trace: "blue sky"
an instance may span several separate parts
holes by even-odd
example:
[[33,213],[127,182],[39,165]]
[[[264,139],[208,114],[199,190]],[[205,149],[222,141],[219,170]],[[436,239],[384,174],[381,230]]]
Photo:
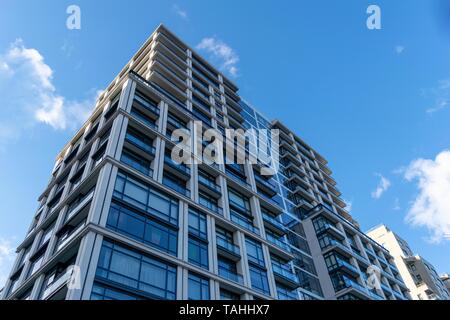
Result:
[[[24,236],[37,205],[36,199],[47,183],[56,154],[71,136],[94,100],[97,91],[104,89],[161,21],[194,48],[206,38],[228,51],[223,56],[202,49],[203,55],[223,68],[239,86],[241,95],[269,117],[279,119],[295,131],[328,159],[343,196],[351,205],[351,212],[364,230],[383,222],[409,241],[414,251],[422,254],[442,272],[450,272],[450,196],[450,136],[449,132],[450,112],[450,8],[446,0],[365,1],[361,0],[333,1],[213,1],[43,1],[3,0],[0,5],[0,192],[0,283],[11,263],[12,250]],[[366,9],[371,4],[380,5],[382,15],[382,30],[368,30]],[[81,30],[68,30],[66,8],[74,3],[81,8]]]

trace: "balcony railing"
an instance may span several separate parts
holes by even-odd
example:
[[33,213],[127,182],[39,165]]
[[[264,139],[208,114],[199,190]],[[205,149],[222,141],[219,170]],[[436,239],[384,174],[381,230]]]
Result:
[[206,178],[200,174],[198,176],[198,181],[203,185],[215,191],[220,193],[221,189],[219,185],[216,183]]
[[359,275],[359,270],[354,266],[348,262],[338,257],[335,257],[336,263],[335,265],[330,268],[330,271],[333,271],[339,268],[344,268],[348,270],[355,275]]
[[216,239],[217,246],[226,251],[227,251],[232,254],[238,256],[240,256],[240,248],[236,245],[229,241],[223,238],[224,237],[217,236]]
[[189,190],[184,186],[179,184],[178,181],[175,181],[171,179],[165,178],[163,176],[163,185],[164,185],[177,192],[189,198],[191,195],[190,190]]
[[93,196],[95,189],[92,189],[91,191],[79,199],[78,200],[77,202],[69,207],[65,222],[66,221],[68,221],[70,219],[93,198]]
[[256,234],[259,234],[259,230],[255,225],[254,227],[253,223],[246,218],[241,215],[233,210],[231,210],[231,221],[232,221],[242,227]]
[[277,264],[273,263],[272,264],[272,269],[274,273],[275,274],[295,283],[299,283],[299,281],[297,275],[293,273],[290,269],[287,269],[290,267],[283,267]]
[[200,196],[199,202],[202,206],[220,215],[223,215],[223,209],[217,205],[217,204],[210,201],[201,197]]
[[187,165],[183,164],[178,164],[174,162],[170,156],[166,155],[164,156],[165,162],[166,164],[174,169],[183,173],[183,174],[190,175],[190,169]]
[[263,220],[267,222],[273,226],[274,226],[279,229],[283,231],[287,230],[286,229],[286,228],[281,221],[280,221],[266,213],[263,212]]
[[57,277],[50,283],[47,285],[42,294],[42,299],[44,300],[51,296],[54,293],[68,283],[68,282],[71,278],[73,273],[73,268],[72,266],[67,268],[65,272],[62,273]]
[[323,247],[323,250],[326,250],[330,248],[335,247],[339,248],[345,252],[351,255],[352,255],[352,253],[351,249],[336,240],[332,239],[334,240],[330,240],[329,244]]
[[226,168],[226,172],[227,176],[231,178],[239,183],[243,183],[244,185],[248,185],[248,181],[247,183],[246,178],[233,172],[233,171]]
[[368,295],[368,292],[366,288],[355,281],[351,279],[346,277],[342,277],[342,280],[337,280],[339,281],[336,285],[336,291],[338,292],[345,289],[349,288],[353,288],[362,293],[365,295]]
[[290,252],[291,252],[291,249],[288,243],[282,240],[278,239],[270,234],[266,233],[266,237],[269,242],[275,245],[285,251]]
[[79,234],[80,230],[84,228],[85,224],[86,223],[83,223],[78,226],[69,234],[67,236],[65,239],[58,239],[57,247],[56,248],[56,252],[59,252],[62,248]]
[[140,106],[141,106],[146,109],[155,114],[158,115],[160,114],[157,104],[142,97],[138,94],[136,94],[135,97],[134,102],[135,102]]
[[369,296],[374,300],[384,300],[384,297],[377,293],[376,291],[368,290]]
[[317,230],[318,235],[324,232],[329,232],[336,236],[337,236],[342,239],[346,238],[345,237],[343,233],[336,227],[330,223],[326,222]]
[[219,268],[219,275],[224,278],[240,284],[243,284],[243,277],[240,275],[236,273],[230,271],[224,268]]
[[131,144],[142,150],[147,153],[151,155],[155,155],[156,149],[152,146],[146,142],[145,142],[131,134],[127,133],[126,138],[125,140]]

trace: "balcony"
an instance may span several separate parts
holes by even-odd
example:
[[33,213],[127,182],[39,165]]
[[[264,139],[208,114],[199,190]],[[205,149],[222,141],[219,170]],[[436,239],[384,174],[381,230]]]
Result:
[[84,227],[86,223],[82,223],[79,225],[73,230],[64,237],[59,238],[57,244],[56,248],[56,252],[58,252],[63,248],[73,239],[77,236]]
[[47,285],[42,294],[41,299],[44,300],[48,299],[64,287],[70,280],[72,276],[73,272],[73,267],[71,266],[67,268],[65,272],[61,273],[60,275],[56,277],[48,284]]
[[262,213],[263,219],[266,223],[267,221],[268,227],[269,227],[275,232],[282,235],[285,234],[286,234],[286,228],[283,223],[274,217],[264,212]]
[[218,272],[221,277],[228,280],[241,284],[243,284],[243,277],[240,275],[224,268],[219,268]]
[[371,299],[374,300],[385,300],[383,296],[379,294],[375,291],[371,290],[368,290],[368,293]]
[[352,250],[354,257],[358,259],[358,260],[366,265],[369,265],[370,261],[365,257],[362,254],[359,250],[352,248]]
[[187,165],[183,164],[179,164],[175,163],[169,155],[165,155],[164,157],[165,163],[166,164],[176,172],[179,173],[186,178],[190,179],[190,173],[191,173],[190,169]]
[[246,180],[245,176],[241,175],[243,174],[238,174],[233,171],[228,169],[228,163],[226,166],[226,171],[227,177],[229,177],[233,180],[239,184],[243,184],[246,186],[248,186],[248,182]]
[[259,175],[258,174],[254,174],[256,185],[257,183],[257,186],[264,190],[269,196],[273,196],[277,194],[277,188],[272,181],[274,180],[270,179],[265,179]]
[[300,195],[300,196],[305,198],[310,201],[315,201],[315,198],[313,194],[309,191],[303,187],[299,185],[296,185],[296,187],[292,192],[292,193]]
[[376,258],[377,256],[373,250],[366,248],[366,250],[365,250],[367,254],[373,258]]
[[383,290],[385,290],[383,291],[389,293],[391,292],[391,288],[381,281],[380,280],[380,285],[382,289]]
[[154,115],[159,116],[160,112],[157,103],[151,100],[149,100],[143,97],[138,93],[136,93],[134,100],[134,102],[138,105],[154,114]]
[[340,270],[348,274],[353,277],[358,277],[360,274],[358,269],[354,266],[348,262],[338,257],[335,257],[337,263],[329,268],[329,272],[333,272],[339,270]]
[[161,94],[167,99],[173,103],[174,104],[181,108],[186,109],[186,106],[185,102],[184,102],[155,82],[153,81],[147,81],[145,80],[151,87]]
[[206,187],[201,189],[205,189],[213,194],[216,198],[220,198],[222,194],[221,193],[221,189],[219,185],[213,181],[199,174],[198,177],[199,187]]
[[301,209],[310,210],[312,207],[312,205],[307,201],[303,199],[301,199],[294,202],[296,206],[297,209]]
[[146,153],[154,157],[156,150],[153,146],[148,143],[129,133],[127,133],[126,136],[125,141],[129,143],[133,146]]
[[255,234],[259,235],[259,229],[255,226],[254,226],[252,221],[249,221],[249,218],[245,217],[240,214],[236,212],[232,209],[230,209],[231,211],[231,221],[249,231]]
[[329,241],[329,244],[322,249],[323,253],[325,253],[329,251],[335,250],[335,251],[340,253],[347,257],[353,257],[353,251],[349,248],[336,240],[333,239]]
[[291,249],[288,243],[283,240],[278,239],[272,235],[268,233],[266,233],[266,238],[268,241],[284,251],[291,253]]
[[181,184],[180,185],[180,180],[174,180],[174,178],[172,176],[168,177],[167,176],[163,176],[163,185],[164,185],[173,190],[189,198],[191,195],[190,190],[187,189],[185,185]]
[[218,204],[213,202],[201,196],[199,198],[199,204],[208,209],[218,214],[223,216],[223,209],[217,205]]
[[318,235],[323,233],[326,232],[330,234],[338,239],[342,241],[345,239],[345,236],[340,230],[330,223],[327,222],[317,231]]
[[390,266],[392,273],[393,271],[393,274],[399,273],[399,271],[397,267],[392,263],[388,262],[389,264],[389,268]]
[[358,283],[356,281],[342,275],[342,279],[331,279],[334,283],[336,293],[340,296],[340,295],[344,295],[348,293],[352,293],[364,299],[371,299],[371,296],[366,288]]
[[295,274],[291,271],[289,266],[282,266],[275,263],[272,263],[272,269],[276,280],[291,288],[297,288],[300,286],[298,278],[296,274]]
[[219,253],[227,258],[231,259],[231,260],[236,262],[240,260],[241,258],[240,248],[236,245],[229,241],[217,235],[216,240],[217,248]]
[[95,188],[92,189],[92,190],[85,195],[80,197],[77,201],[71,204],[68,210],[65,221],[68,221],[74,216],[85,206],[92,200],[94,194]]
[[393,291],[395,297],[399,300],[407,300],[403,295],[403,294],[395,290],[392,290],[392,293]]

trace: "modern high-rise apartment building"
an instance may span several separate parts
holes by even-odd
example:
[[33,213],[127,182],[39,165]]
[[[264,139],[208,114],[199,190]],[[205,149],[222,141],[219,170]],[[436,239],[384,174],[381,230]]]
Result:
[[[409,299],[408,291],[396,269],[389,252],[364,235],[346,210],[325,159],[279,121],[270,121],[238,96],[238,87],[164,27],[160,25],[100,97],[90,118],[59,154],[49,183],[39,199],[40,203],[28,233],[18,249],[18,256],[4,291],[2,299],[348,299]],[[280,149],[271,157],[280,159],[280,170],[270,178],[259,173],[263,163],[227,164],[175,164],[170,157],[175,144],[171,136],[176,128],[194,132],[194,122],[201,122],[204,130],[213,128],[223,133],[228,129],[279,129]],[[372,264],[381,268],[382,286],[378,291],[367,285],[367,270]]]
[[390,251],[394,258],[395,263],[405,283],[409,288],[412,299],[417,300],[450,300],[450,293],[444,282],[437,273],[433,265],[422,257],[413,253],[408,243],[385,225],[380,225],[370,230],[367,234]]

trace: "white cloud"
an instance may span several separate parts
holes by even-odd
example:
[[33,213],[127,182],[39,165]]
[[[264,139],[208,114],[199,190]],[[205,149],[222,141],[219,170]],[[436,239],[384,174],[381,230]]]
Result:
[[417,181],[418,194],[414,200],[410,208],[406,217],[406,221],[414,226],[425,227],[430,231],[432,242],[439,242],[445,239],[449,240],[450,230],[450,151],[446,150],[438,154],[435,160],[429,159],[416,159],[409,165],[405,173],[405,177],[407,181]]
[[235,77],[238,75],[238,71],[237,64],[239,61],[239,57],[233,49],[222,41],[212,37],[208,38],[204,38],[197,46],[197,49],[204,50],[212,55],[213,59],[220,63],[222,69],[226,70],[229,74]]
[[377,187],[371,194],[372,198],[377,199],[381,198],[382,195],[388,190],[391,185],[391,182],[381,174],[376,174],[380,179],[380,180]]
[[19,137],[22,130],[32,127],[38,123],[44,123],[58,130],[73,129],[82,123],[94,106],[96,99],[96,95],[82,101],[69,100],[58,93],[53,83],[53,71],[50,66],[45,63],[44,58],[39,51],[33,48],[27,48],[20,39],[12,43],[5,53],[0,54],[0,103],[2,107],[0,111],[0,146],[6,143],[11,139]]
[[188,15],[187,11],[186,11],[182,9],[176,4],[175,3],[172,7],[172,9],[176,15],[177,15],[183,19],[186,20],[188,19]]
[[450,79],[445,79],[438,82],[438,85],[434,88],[423,90],[423,95],[427,98],[433,99],[433,105],[426,110],[427,113],[434,113],[448,107],[450,104]]
[[0,288],[2,288],[3,287],[10,272],[14,261],[15,256],[15,252],[14,248],[9,240],[7,240],[0,238]]
[[395,52],[398,54],[402,54],[404,52],[405,48],[405,47],[401,45],[397,45],[395,48]]

